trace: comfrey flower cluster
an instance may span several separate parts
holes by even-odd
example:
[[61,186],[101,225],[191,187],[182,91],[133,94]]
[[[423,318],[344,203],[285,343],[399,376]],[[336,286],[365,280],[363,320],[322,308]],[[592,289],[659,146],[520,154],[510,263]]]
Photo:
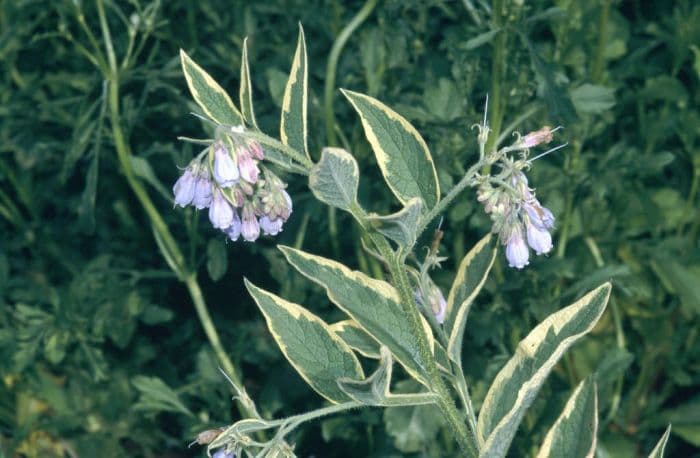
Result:
[[524,170],[530,167],[532,160],[527,160],[527,149],[552,140],[552,131],[548,126],[520,138],[513,146],[503,149],[507,151],[518,150],[525,150],[520,160],[514,160],[504,155],[498,155],[498,165],[502,167],[502,172],[495,177],[483,177],[478,189],[477,199],[483,203],[485,211],[489,214],[493,222],[492,232],[499,234],[500,242],[506,246],[505,252],[510,267],[521,269],[529,264],[529,249],[534,250],[537,255],[548,254],[553,247],[550,231],[554,226],[555,219],[551,211],[540,204],[534,193],[534,189],[530,188]]
[[247,241],[256,241],[261,233],[274,236],[279,233],[292,212],[292,201],[285,189],[287,185],[269,169],[260,167],[260,163],[264,158],[264,152],[260,144],[256,141],[244,138],[242,127],[236,127],[220,133],[219,138],[197,157],[191,161],[173,187],[176,205],[183,207],[191,205],[198,209],[208,208],[210,222],[214,227],[223,231],[231,240],[236,241],[241,237]]

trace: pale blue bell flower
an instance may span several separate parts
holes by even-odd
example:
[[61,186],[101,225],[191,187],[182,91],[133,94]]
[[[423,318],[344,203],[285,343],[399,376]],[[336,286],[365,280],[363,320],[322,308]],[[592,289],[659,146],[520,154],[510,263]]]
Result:
[[237,211],[234,210],[233,215],[233,219],[232,224],[228,227],[224,229],[224,233],[233,241],[237,241],[241,235],[242,223]]
[[529,264],[529,250],[522,235],[522,231],[519,226],[512,231],[511,235],[506,244],[506,257],[510,267],[521,269]]
[[228,202],[219,189],[214,189],[212,195],[212,200],[209,209],[209,218],[213,226],[218,229],[225,229],[232,225],[234,217],[234,210],[230,203]]
[[228,149],[221,143],[218,143],[214,147],[213,174],[216,181],[220,186],[225,188],[232,186],[239,181],[240,175],[238,167]]
[[243,208],[241,218],[242,216],[242,222],[241,233],[244,240],[251,242],[257,240],[260,234],[260,227],[259,222],[251,205],[245,205]]
[[196,180],[193,172],[191,168],[188,168],[176,182],[173,187],[174,198],[175,204],[184,207],[191,203],[195,194],[195,186]]
[[212,185],[208,177],[208,174],[200,174],[196,181],[195,186],[194,195],[192,200],[192,204],[199,210],[206,208],[211,204],[212,196]]
[[552,242],[552,238],[548,230],[544,229],[528,220],[526,224],[527,240],[529,246],[535,251],[537,255],[546,254],[550,252],[553,247]]
[[277,235],[282,231],[282,227],[285,222],[280,218],[272,219],[267,215],[263,215],[259,220],[259,224],[264,234],[273,236]]

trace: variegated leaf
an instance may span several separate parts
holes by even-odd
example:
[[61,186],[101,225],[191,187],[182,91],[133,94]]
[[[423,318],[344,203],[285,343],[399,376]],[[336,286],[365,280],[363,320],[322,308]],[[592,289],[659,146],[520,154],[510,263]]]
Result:
[[496,376],[483,402],[478,420],[477,433],[481,445],[480,450],[481,456],[494,457],[504,457],[526,410],[532,403],[542,385],[556,363],[570,346],[590,331],[600,318],[607,304],[611,289],[610,283],[605,283],[569,306],[551,315],[533,329],[519,344],[514,355]]
[[330,325],[330,329],[340,337],[354,350],[364,356],[371,359],[380,359],[380,344],[372,337],[368,334],[356,323],[352,320],[344,320]]
[[270,331],[286,358],[306,382],[320,394],[331,402],[341,402],[351,400],[337,385],[337,379],[342,378],[363,379],[364,375],[361,365],[350,347],[332,331],[324,321],[301,306],[287,301],[254,285],[246,280],[246,287],[265,317]]
[[665,449],[671,432],[671,426],[670,423],[665,432],[649,455],[649,458],[664,458]]
[[449,337],[447,350],[449,358],[461,367],[461,355],[465,325],[471,305],[485,283],[496,256],[497,250],[496,243],[494,243],[492,235],[488,234],[477,243],[465,256],[461,262],[451,289],[448,295],[446,317],[444,325]]
[[359,179],[359,172],[357,163],[353,156],[342,148],[327,147],[323,149],[320,161],[312,167],[309,177],[309,187],[317,199],[331,206],[348,211],[357,204],[357,195]]
[[249,125],[257,128],[257,124],[254,113],[252,98],[252,88],[249,65],[248,59],[247,44],[247,36],[243,41],[241,61],[241,67],[240,88],[239,93],[242,116],[246,123]]
[[367,219],[376,229],[380,233],[391,239],[401,246],[407,248],[412,247],[416,241],[416,234],[419,220],[421,215],[422,201],[420,198],[412,198],[407,201],[403,209],[393,214],[384,216],[374,215],[367,216]]
[[[371,336],[388,347],[398,362],[400,362],[413,377],[426,384],[427,376],[426,362],[421,359],[418,343],[412,334],[410,326],[402,310],[396,290],[389,284],[383,281],[373,279],[358,271],[353,271],[338,262],[288,247],[280,246],[281,250],[291,265],[308,278],[324,287],[330,299]],[[429,325],[424,327],[427,333],[425,337],[429,342],[434,342]]]
[[309,157],[307,145],[307,114],[308,92],[308,68],[306,48],[303,28],[299,23],[299,34],[297,46],[283,98],[280,126],[280,138],[282,142],[298,151],[302,151]]
[[399,200],[405,204],[412,198],[417,197],[421,198],[425,204],[424,210],[429,210],[437,203],[440,197],[439,183],[431,154],[424,140],[413,126],[403,117],[379,101],[369,96],[346,90],[341,90],[360,116],[365,134],[374,152],[379,166],[388,185]]
[[579,384],[569,399],[560,415],[548,432],[540,448],[537,458],[593,458],[596,450],[598,422],[598,404],[596,384],[592,377],[588,377]]
[[180,54],[182,68],[190,91],[195,101],[212,120],[220,124],[233,126],[242,124],[242,115],[235,106],[229,96],[219,84],[205,71],[198,65],[181,49]]

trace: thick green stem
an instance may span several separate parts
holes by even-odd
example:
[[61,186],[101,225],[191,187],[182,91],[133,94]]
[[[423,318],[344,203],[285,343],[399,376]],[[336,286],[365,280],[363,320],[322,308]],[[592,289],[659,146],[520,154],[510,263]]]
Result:
[[[110,70],[106,77],[108,84],[108,101],[112,133],[119,163],[129,185],[147,214],[153,230],[159,241],[159,245],[166,259],[172,260],[172,267],[176,274],[186,285],[206,335],[212,346],[219,361],[231,379],[241,387],[240,378],[233,364],[226,354],[224,350],[210,316],[205,302],[194,274],[189,274],[183,255],[170,231],[153,202],[150,198],[143,184],[136,175],[132,166],[130,148],[121,126],[119,86],[119,72],[102,0],[98,0],[97,5],[98,13],[106,48]],[[245,407],[239,404],[240,413],[244,416],[252,416],[254,412],[250,412]]]
[[336,39],[332,47],[327,63],[324,90],[324,111],[327,142],[327,146],[335,146],[336,142],[335,125],[336,125],[333,107],[333,99],[338,60],[345,45],[352,34],[366,19],[376,6],[377,0],[367,0],[364,5],[347,25],[343,29]]
[[394,254],[387,240],[378,234],[371,234],[372,239],[382,256],[387,260],[393,283],[399,293],[402,307],[419,347],[419,356],[427,371],[430,387],[438,397],[437,404],[450,427],[463,452],[470,457],[478,457],[478,452],[475,431],[469,430],[456,407],[452,398],[440,374],[430,349],[429,344],[426,340],[418,306],[415,301],[408,277],[405,268],[400,261]]

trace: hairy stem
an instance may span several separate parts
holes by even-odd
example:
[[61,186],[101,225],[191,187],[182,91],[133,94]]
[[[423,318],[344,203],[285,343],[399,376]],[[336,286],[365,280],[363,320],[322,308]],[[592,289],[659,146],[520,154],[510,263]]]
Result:
[[439,372],[425,335],[420,318],[419,308],[415,301],[405,267],[392,250],[387,240],[379,234],[370,234],[373,241],[384,258],[388,261],[390,273],[394,284],[399,293],[403,310],[418,343],[421,361],[426,367],[431,389],[438,396],[437,404],[450,427],[462,451],[469,457],[478,457],[478,452],[475,431],[469,430],[456,407],[452,398]]

